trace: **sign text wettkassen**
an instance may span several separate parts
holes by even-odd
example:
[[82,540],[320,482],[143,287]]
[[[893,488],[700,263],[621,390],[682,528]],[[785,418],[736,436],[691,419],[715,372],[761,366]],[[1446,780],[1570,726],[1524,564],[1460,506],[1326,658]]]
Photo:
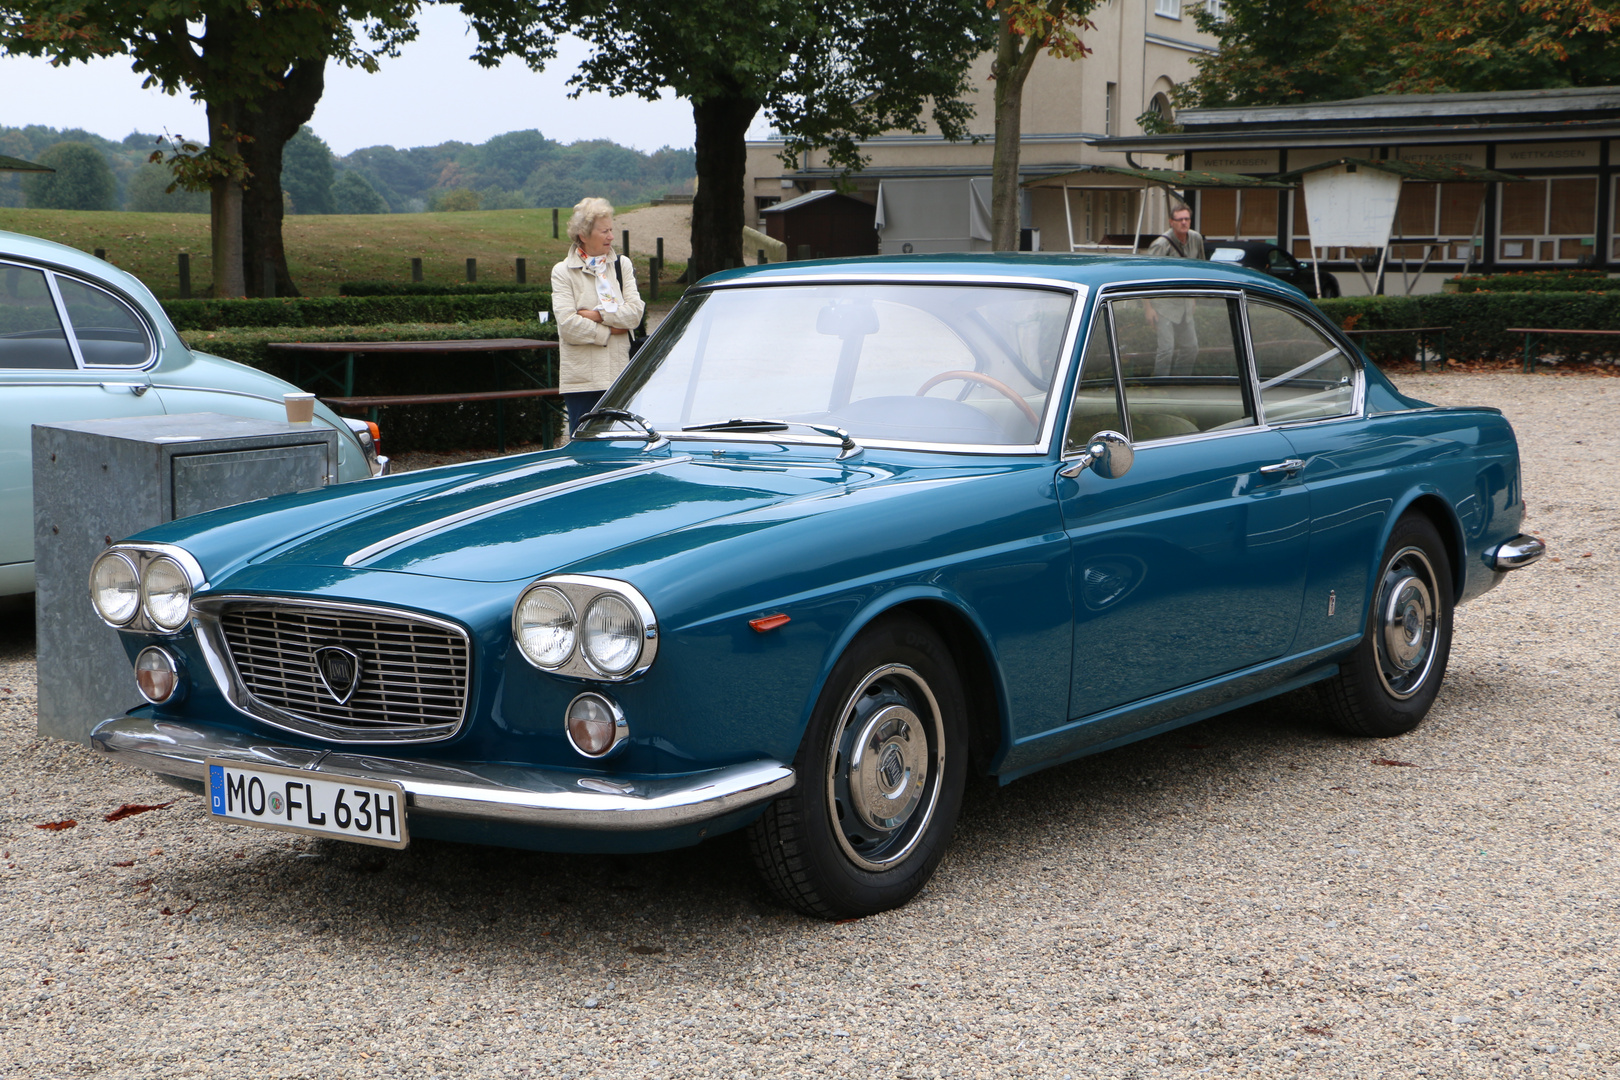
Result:
[[259,826],[403,849],[408,842],[405,818],[405,792],[400,785],[386,781],[329,775],[265,765],[241,766],[211,758],[206,763],[208,807],[214,816]]

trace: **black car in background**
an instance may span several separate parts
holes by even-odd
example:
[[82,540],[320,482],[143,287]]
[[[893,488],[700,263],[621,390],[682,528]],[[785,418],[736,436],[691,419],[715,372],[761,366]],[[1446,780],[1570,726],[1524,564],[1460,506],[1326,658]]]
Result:
[[[1297,287],[1309,297],[1318,298],[1316,276],[1309,265],[1303,263],[1277,245],[1262,241],[1210,240],[1205,238],[1206,253],[1210,261],[1231,265],[1239,265],[1266,273]],[[1321,298],[1334,298],[1341,295],[1339,284],[1335,276],[1325,270],[1320,272]]]

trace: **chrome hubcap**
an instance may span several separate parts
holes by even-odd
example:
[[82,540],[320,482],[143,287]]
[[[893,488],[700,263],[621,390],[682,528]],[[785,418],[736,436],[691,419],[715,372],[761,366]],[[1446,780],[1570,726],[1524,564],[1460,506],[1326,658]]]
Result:
[[1399,699],[1409,698],[1422,687],[1433,665],[1435,657],[1435,639],[1438,627],[1438,587],[1431,564],[1420,548],[1406,548],[1397,553],[1389,562],[1380,581],[1375,632],[1380,679],[1390,694]]
[[828,763],[828,802],[835,834],[846,856],[863,869],[881,870],[904,858],[916,845],[931,818],[938,796],[943,754],[943,731],[936,702],[926,683],[912,668],[892,664],[867,675],[846,705]]

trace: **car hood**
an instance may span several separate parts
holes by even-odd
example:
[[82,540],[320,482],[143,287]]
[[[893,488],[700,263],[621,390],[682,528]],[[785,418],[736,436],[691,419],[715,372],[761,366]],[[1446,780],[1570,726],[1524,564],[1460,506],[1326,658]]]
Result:
[[796,458],[781,463],[716,459],[712,454],[600,455],[553,452],[469,467],[450,467],[300,496],[269,500],[192,519],[143,534],[143,538],[177,543],[198,558],[215,587],[229,587],[229,575],[252,566],[259,582],[277,565],[381,571],[483,582],[523,580],[653,537],[780,503],[836,496],[887,474],[881,470]]

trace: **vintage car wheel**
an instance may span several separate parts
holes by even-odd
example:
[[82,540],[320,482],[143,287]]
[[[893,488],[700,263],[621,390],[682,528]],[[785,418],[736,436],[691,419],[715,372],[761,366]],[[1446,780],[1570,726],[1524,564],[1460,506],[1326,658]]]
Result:
[[1411,514],[1398,522],[1385,550],[1363,639],[1351,660],[1341,665],[1340,674],[1322,684],[1324,700],[1335,723],[1349,734],[1388,738],[1410,732],[1423,720],[1438,693],[1448,661],[1454,605],[1449,560],[1438,532],[1428,518]]
[[942,640],[920,619],[906,616],[883,619],[862,633],[838,661],[817,704],[795,764],[799,780],[792,793],[774,802],[749,831],[752,854],[766,881],[783,900],[807,914],[828,918],[862,916],[903,905],[926,884],[943,856],[959,812],[966,772],[966,707],[954,662]]

